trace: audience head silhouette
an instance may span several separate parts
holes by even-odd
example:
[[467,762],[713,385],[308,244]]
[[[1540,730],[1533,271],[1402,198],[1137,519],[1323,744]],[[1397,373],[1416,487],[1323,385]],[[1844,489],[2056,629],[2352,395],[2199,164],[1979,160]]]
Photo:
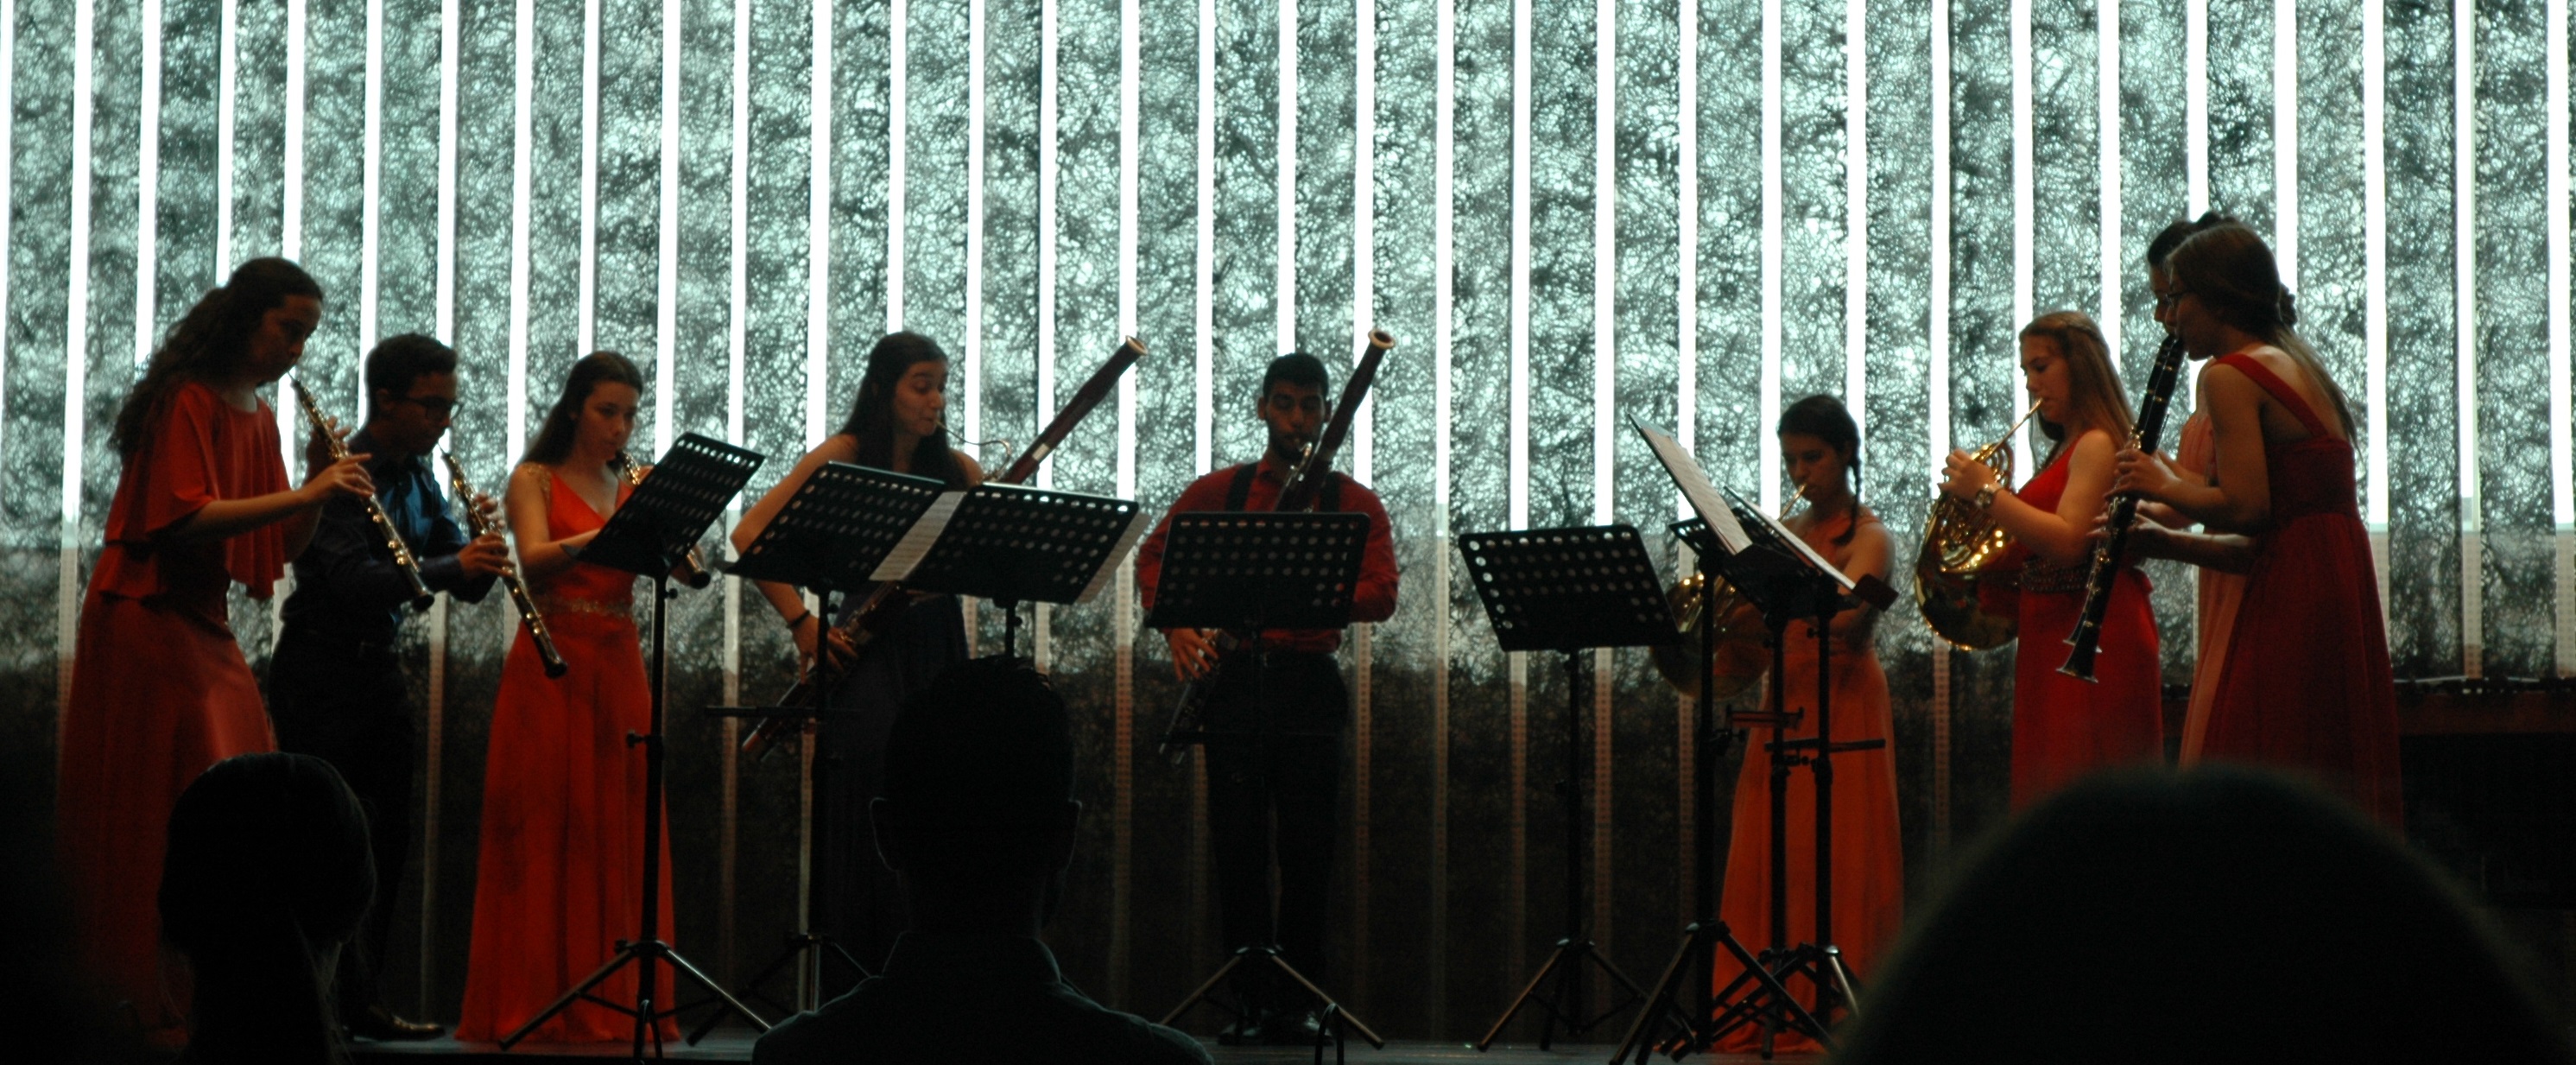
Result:
[[2483,1061],[2568,1062],[2576,1057],[2492,932],[2442,875],[2356,812],[2302,783],[2248,768],[2211,767],[2178,774],[2149,769],[2096,776],[2033,808],[1967,864],[1945,896],[1910,933],[1862,1006],[1841,1062],[2233,1062]]
[[971,925],[978,932],[1006,924],[1032,935],[1052,907],[1055,885],[1071,860],[1081,805],[1073,799],[1073,752],[1066,706],[1044,677],[1017,660],[982,659],[952,667],[907,701],[890,729],[883,795],[870,807],[883,859],[906,879],[916,927]]
[[326,994],[339,949],[355,931],[375,889],[366,822],[357,800],[337,772],[323,760],[299,754],[265,753],[232,757],[206,770],[178,799],[170,818],[166,859],[158,896],[164,938],[188,958],[195,977],[188,1059],[201,1062],[307,1063],[346,1060]]
[[1053,954],[1039,938],[1072,860],[1081,805],[1074,800],[1074,760],[1067,707],[1046,680],[1020,659],[988,658],[953,665],[904,702],[888,732],[883,792],[869,807],[881,857],[901,875],[913,920],[875,976],[815,1011],[788,1019],[755,1042],[754,1065],[815,1065],[861,1060],[899,1065],[953,1061],[970,1045],[1028,1047],[1060,1065],[1206,1065],[1207,1052],[1185,1035],[1095,1003],[1064,981]]

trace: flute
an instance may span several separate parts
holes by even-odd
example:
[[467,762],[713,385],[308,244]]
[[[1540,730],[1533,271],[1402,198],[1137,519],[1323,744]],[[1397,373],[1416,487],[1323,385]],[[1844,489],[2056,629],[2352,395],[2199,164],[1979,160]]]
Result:
[[[417,560],[378,500],[371,494],[363,499],[363,506],[398,569],[408,581],[414,594],[413,606],[426,607],[434,596],[421,575]],[[348,458],[350,454],[345,444],[332,430],[332,423],[323,413],[309,391],[298,381],[290,381],[297,400],[312,430],[327,442],[334,463]]]
[[[505,563],[498,577],[514,604],[541,658],[546,675],[551,678],[561,677],[568,669],[554,642],[540,610],[512,564]],[[464,509],[470,534],[476,538],[497,533],[480,509],[473,505],[474,494],[461,466],[452,454],[442,454],[450,475],[451,488]]]

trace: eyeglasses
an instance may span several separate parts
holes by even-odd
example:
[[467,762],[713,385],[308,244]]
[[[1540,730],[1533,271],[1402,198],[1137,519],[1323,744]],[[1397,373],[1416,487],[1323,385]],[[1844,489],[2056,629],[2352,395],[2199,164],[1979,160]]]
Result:
[[2159,310],[2169,310],[2178,305],[2181,299],[2190,294],[2190,290],[2177,288],[2170,290],[2156,293],[2156,305]]
[[457,402],[452,398],[432,396],[428,397],[402,396],[395,399],[399,402],[409,403],[420,407],[423,413],[434,419],[451,418]]

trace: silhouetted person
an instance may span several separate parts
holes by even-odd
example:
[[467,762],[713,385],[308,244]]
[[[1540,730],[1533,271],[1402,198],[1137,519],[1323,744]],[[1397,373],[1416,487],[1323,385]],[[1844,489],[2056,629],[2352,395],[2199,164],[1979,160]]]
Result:
[[10,915],[9,931],[0,937],[0,1032],[7,1033],[7,1060],[16,1065],[87,1065],[166,1060],[166,1055],[145,1048],[132,1022],[115,1015],[108,990],[83,980],[71,912],[47,829],[51,788],[45,769],[51,753],[26,744],[0,743],[0,914]]
[[2213,767],[2176,774],[2153,769],[2103,774],[2035,807],[1974,860],[1903,943],[1877,987],[1866,990],[1841,1065],[1973,1061],[1981,1064],[2181,1062],[2572,1062],[2576,1053],[2487,924],[2438,872],[2345,804],[2307,786],[2257,769]]
[[356,796],[329,763],[304,754],[262,753],[237,756],[213,765],[182,793],[172,813],[158,901],[164,937],[188,960],[193,978],[190,1041],[181,1061],[211,1065],[318,1065],[348,1061],[329,991],[340,950],[356,932],[375,891],[367,823]]
[[911,928],[898,938],[882,973],[815,1011],[791,1019],[758,1040],[753,1060],[764,1065],[840,1062],[903,1063],[972,1060],[981,1048],[1037,1053],[1052,1063],[1207,1063],[1207,1051],[1177,1031],[1099,1005],[1066,983],[1038,932],[1054,910],[1073,851],[1081,807],[1072,797],[1072,747],[1065,705],[1041,676],[1018,664],[989,659],[960,663],[906,701],[889,731],[885,793],[869,807],[882,857],[900,876],[910,904]]

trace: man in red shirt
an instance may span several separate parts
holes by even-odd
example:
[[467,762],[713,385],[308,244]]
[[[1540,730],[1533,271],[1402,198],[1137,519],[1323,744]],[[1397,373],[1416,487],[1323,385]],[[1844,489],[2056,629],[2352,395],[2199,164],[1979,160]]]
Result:
[[[1165,629],[1176,672],[1184,681],[1217,672],[1204,718],[1215,880],[1225,949],[1277,946],[1283,959],[1314,981],[1323,980],[1325,928],[1343,734],[1350,716],[1348,691],[1334,654],[1343,639],[1339,630],[1273,630],[1220,662],[1209,631]],[[1292,353],[1272,361],[1264,375],[1255,412],[1267,428],[1268,444],[1258,464],[1241,464],[1205,475],[1188,486],[1138,552],[1137,575],[1143,603],[1152,608],[1172,513],[1271,511],[1297,463],[1330,415],[1325,366],[1311,355]],[[1381,622],[1395,610],[1398,579],[1388,518],[1376,494],[1344,474],[1328,471],[1314,509],[1364,514],[1370,527],[1351,617],[1358,622]],[[1316,1020],[1303,1010],[1240,1022],[1226,1041],[1311,1042]],[[1241,988],[1255,1001],[1276,1001],[1275,988]],[[1275,925],[1270,887],[1275,856],[1279,889]]]

